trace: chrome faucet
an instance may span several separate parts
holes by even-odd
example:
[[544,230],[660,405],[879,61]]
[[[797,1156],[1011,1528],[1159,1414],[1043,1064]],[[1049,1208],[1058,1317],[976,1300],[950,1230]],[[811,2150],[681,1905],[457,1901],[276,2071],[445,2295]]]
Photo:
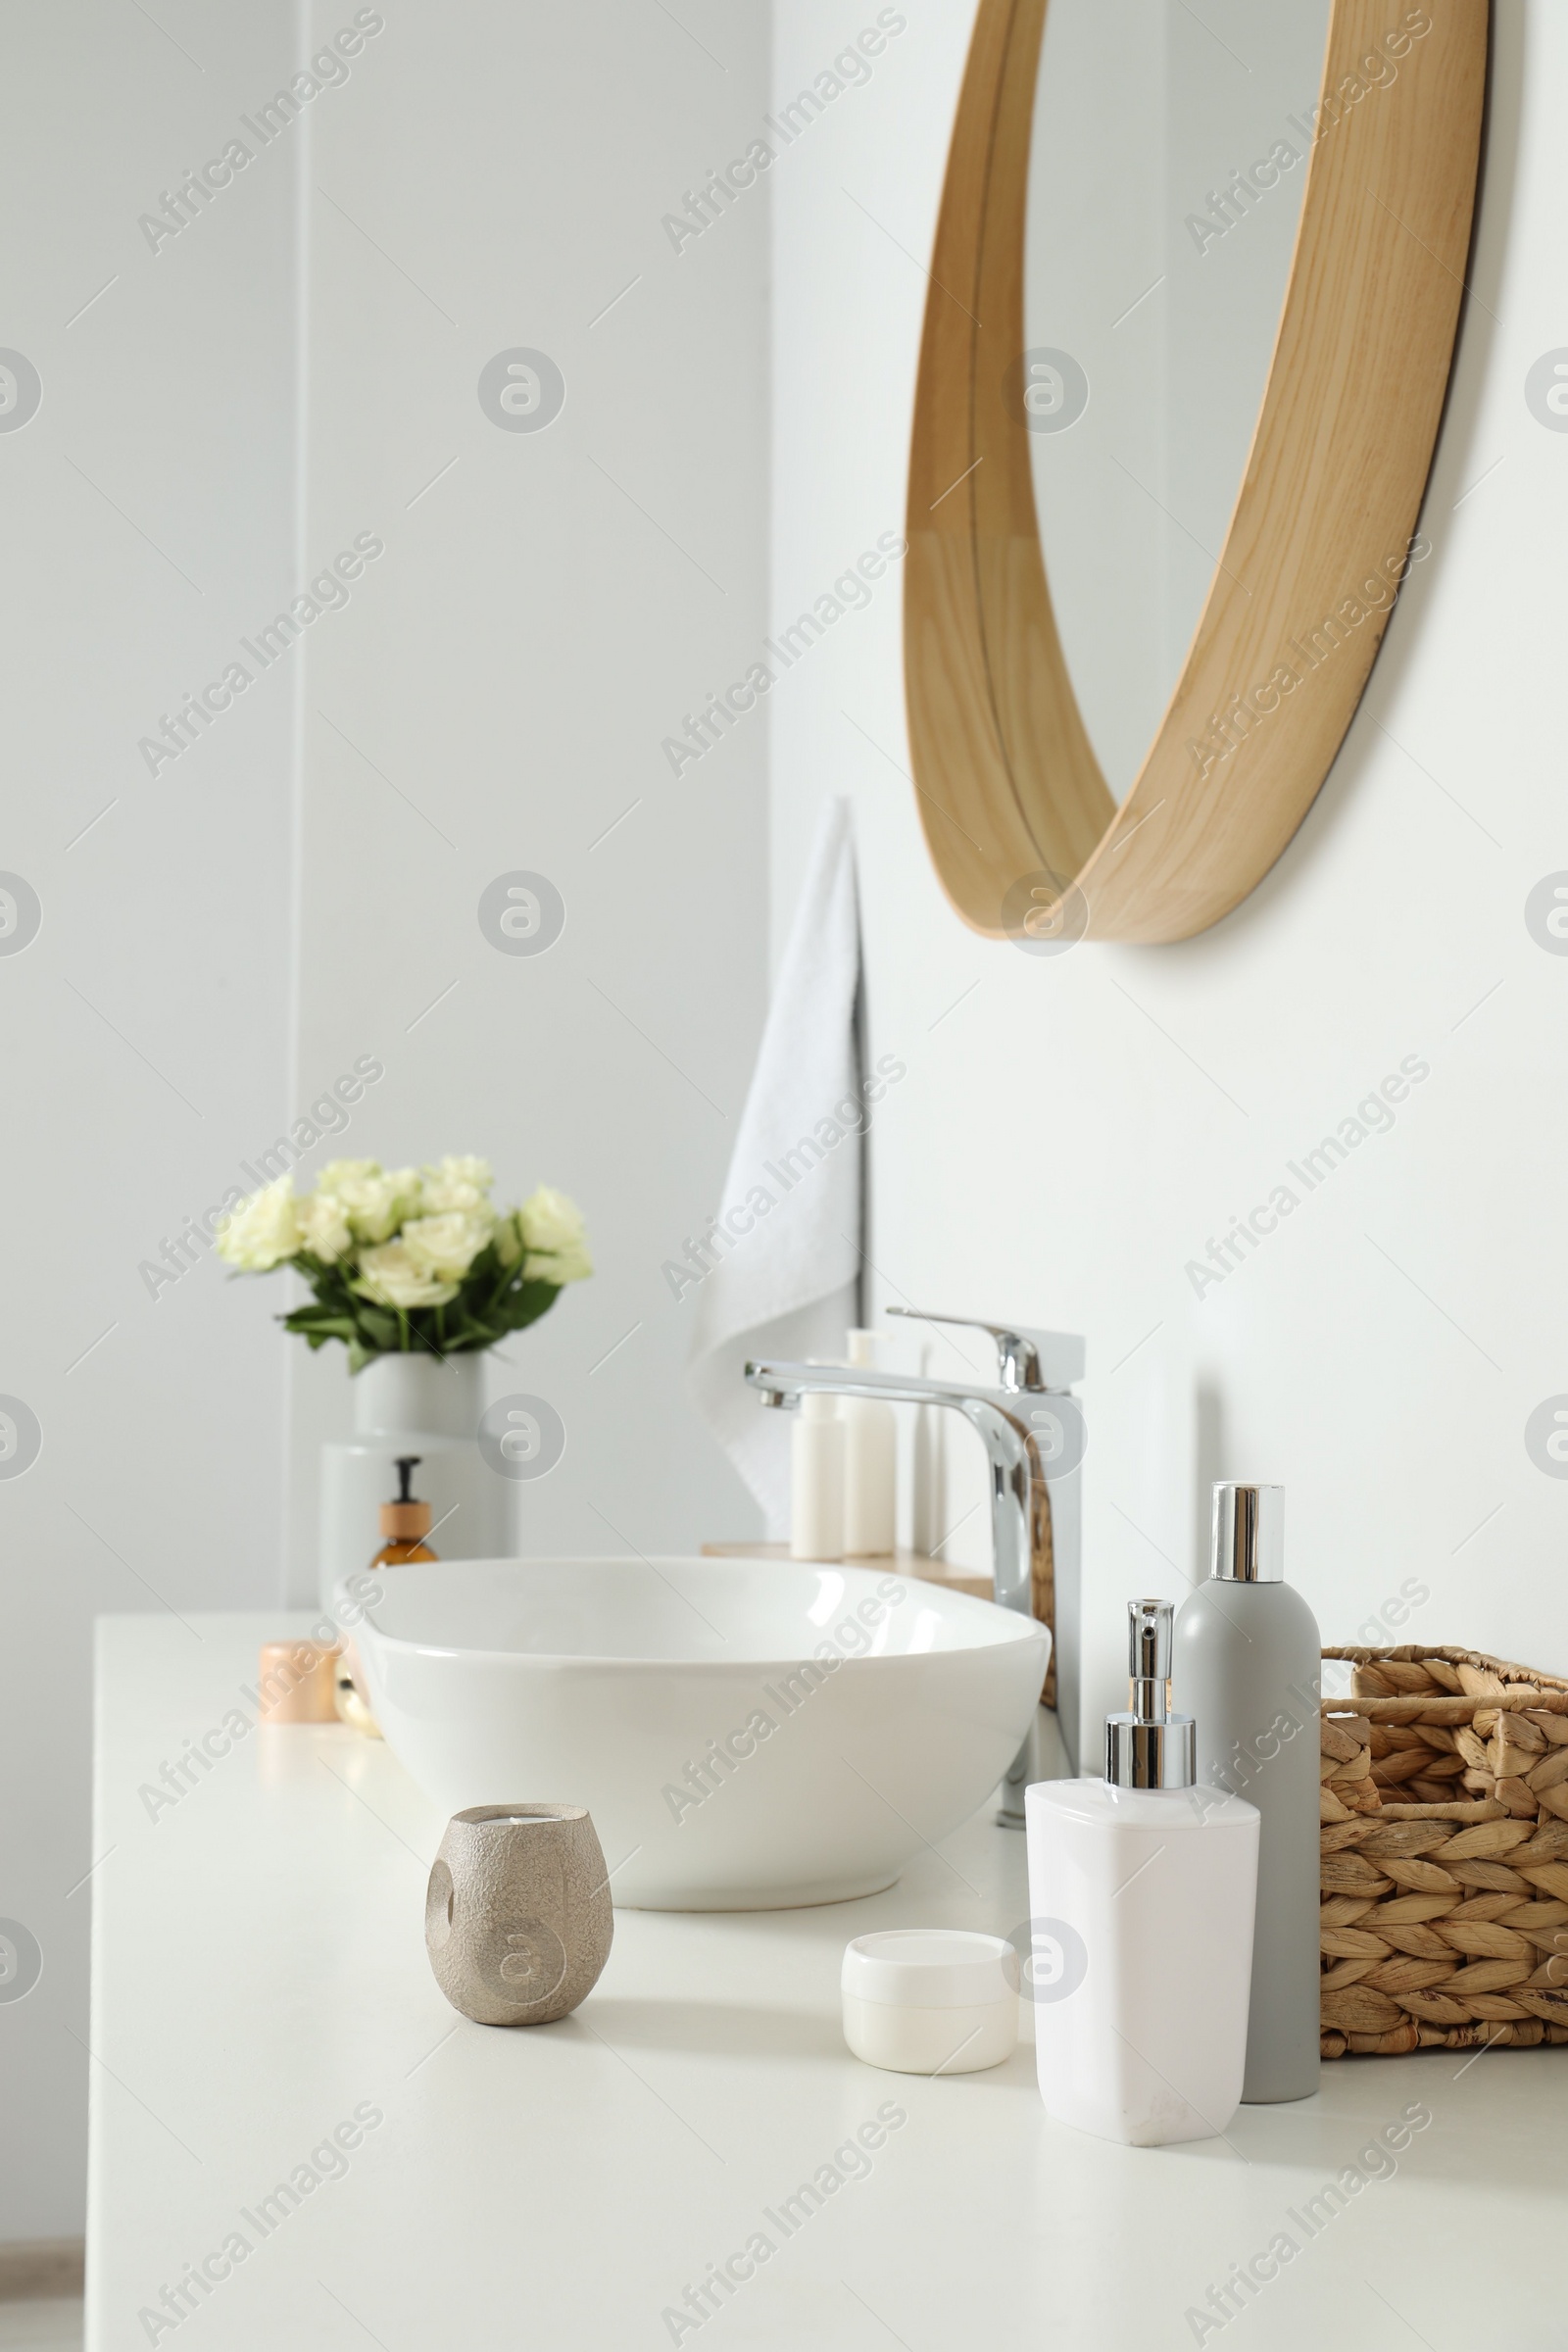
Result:
[[[985,1444],[990,1473],[994,1593],[997,1603],[1052,1625],[1053,1650],[1044,1698],[1057,1709],[1063,1746],[1076,1764],[1078,1682],[1078,1467],[1083,1455],[1083,1411],[1066,1390],[1084,1373],[1085,1347],[1082,1338],[894,1307],[891,1314],[986,1331],[996,1343],[999,1364],[997,1388],[862,1369],[801,1363],[748,1362],[745,1375],[768,1406],[797,1410],[802,1395],[815,1393],[949,1407],[964,1415]],[[1004,1780],[999,1820],[1009,1827],[1023,1827],[1023,1788],[1033,1773],[1033,1738],[1026,1740]]]

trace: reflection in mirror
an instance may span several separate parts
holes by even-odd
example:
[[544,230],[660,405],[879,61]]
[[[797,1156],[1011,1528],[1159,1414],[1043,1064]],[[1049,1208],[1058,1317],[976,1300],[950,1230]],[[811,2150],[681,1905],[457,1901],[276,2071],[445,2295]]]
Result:
[[1027,206],[1023,394],[1046,571],[1062,649],[1084,722],[1114,799],[1126,798],[1180,675],[1221,551],[1261,403],[1299,217],[1323,67],[1330,0],[1203,0],[1198,14],[1181,0],[1050,0],[1036,98]]

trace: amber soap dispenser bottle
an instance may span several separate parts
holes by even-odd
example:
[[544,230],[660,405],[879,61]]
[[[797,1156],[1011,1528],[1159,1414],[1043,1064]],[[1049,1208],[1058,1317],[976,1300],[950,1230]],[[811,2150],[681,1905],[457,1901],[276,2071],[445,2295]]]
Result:
[[[386,1567],[438,1560],[435,1552],[423,1540],[432,1524],[431,1505],[412,1496],[412,1478],[422,1457],[395,1457],[399,1480],[398,1499],[380,1504],[378,1516],[382,1543],[369,1564],[370,1572]],[[367,1737],[380,1738],[356,1645],[351,1636],[343,1637],[335,1670],[334,1702],[339,1719]]]
[[437,1553],[422,1540],[431,1532],[432,1506],[412,1496],[413,1472],[418,1467],[421,1457],[396,1457],[400,1493],[397,1499],[379,1505],[379,1527],[383,1543],[369,1564],[372,1570],[381,1567],[437,1560]]

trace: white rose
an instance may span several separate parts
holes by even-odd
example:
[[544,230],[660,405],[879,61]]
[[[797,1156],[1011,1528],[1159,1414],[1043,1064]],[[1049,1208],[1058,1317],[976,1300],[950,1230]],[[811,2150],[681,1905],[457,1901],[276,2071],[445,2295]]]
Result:
[[581,1212],[568,1197],[551,1187],[540,1185],[516,1212],[521,1237],[526,1247],[541,1250],[556,1250],[584,1241],[585,1225]]
[[345,1183],[369,1177],[379,1176],[382,1172],[379,1162],[373,1159],[334,1159],[325,1165],[317,1178],[317,1192],[322,1195],[336,1195]]
[[436,1280],[459,1282],[490,1240],[496,1219],[486,1203],[477,1208],[454,1210],[410,1221],[403,1229],[401,1240],[411,1263]]
[[429,1212],[477,1209],[483,1206],[494,1179],[490,1163],[482,1157],[446,1155],[437,1166],[425,1166],[421,1189],[421,1205]]
[[561,1285],[592,1276],[593,1267],[586,1241],[585,1222],[579,1209],[567,1196],[550,1187],[540,1185],[516,1212],[516,1223],[528,1254],[524,1268],[525,1277]]
[[406,1169],[341,1177],[333,1187],[355,1237],[363,1242],[383,1243],[396,1233],[406,1216],[418,1210],[421,1187],[416,1169]]
[[219,1220],[216,1230],[218,1253],[228,1263],[244,1271],[267,1271],[296,1255],[301,1241],[291,1177],[286,1174],[244,1200],[234,1212]]
[[324,1263],[335,1263],[353,1250],[354,1239],[341,1200],[334,1195],[318,1191],[298,1202],[297,1215],[303,1249]]
[[545,1281],[559,1287],[593,1276],[594,1268],[589,1251],[584,1244],[542,1254],[529,1252],[524,1261],[525,1279]]
[[359,1278],[351,1285],[357,1293],[380,1304],[404,1310],[444,1304],[457,1295],[458,1284],[433,1278],[427,1270],[416,1262],[402,1240],[370,1248],[362,1254]]

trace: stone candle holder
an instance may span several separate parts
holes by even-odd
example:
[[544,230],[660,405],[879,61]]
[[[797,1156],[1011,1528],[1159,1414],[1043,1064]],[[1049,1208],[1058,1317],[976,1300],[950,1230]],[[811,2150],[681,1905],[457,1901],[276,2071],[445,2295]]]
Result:
[[425,1914],[425,1940],[435,1978],[452,2006],[478,2023],[509,2026],[548,2023],[571,2012],[590,1991],[603,1970],[612,1940],[612,1909],[603,1852],[590,1817],[583,1808],[546,1804],[508,1804],[471,1808],[451,1818],[429,1877]]

